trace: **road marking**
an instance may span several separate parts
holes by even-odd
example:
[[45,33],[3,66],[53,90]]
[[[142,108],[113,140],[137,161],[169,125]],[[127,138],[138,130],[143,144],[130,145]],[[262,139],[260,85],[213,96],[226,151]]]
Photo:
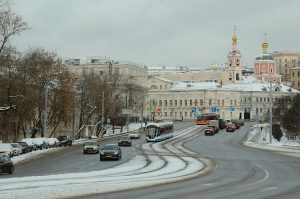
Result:
[[210,186],[214,184],[212,183],[209,183],[205,184],[200,184],[206,186]]
[[261,166],[257,164],[256,165],[256,166],[262,169],[265,173],[265,177],[263,179],[256,182],[251,183],[243,185],[241,186],[248,186],[260,183],[268,179],[269,177],[269,173],[266,169]]
[[278,189],[278,187],[271,187],[264,189],[260,190],[260,192],[263,192],[271,190]]

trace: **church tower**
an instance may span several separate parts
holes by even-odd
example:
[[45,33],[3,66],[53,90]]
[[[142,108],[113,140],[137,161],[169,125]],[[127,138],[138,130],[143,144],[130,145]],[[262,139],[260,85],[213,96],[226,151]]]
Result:
[[227,60],[228,70],[227,68],[228,76],[228,81],[232,83],[238,82],[241,78],[242,70],[241,65],[242,67],[242,56],[240,52],[237,47],[237,42],[236,29],[236,25],[234,28],[234,34],[232,38],[232,50],[228,53]]
[[256,57],[256,59],[254,63],[254,76],[256,76],[258,80],[262,81],[263,82],[270,82],[270,80],[275,83],[281,83],[281,75],[277,74],[276,73],[276,63],[272,55],[268,53],[268,50],[269,44],[267,41],[266,36],[266,32],[265,34],[265,38],[263,43],[262,44],[262,53],[260,56]]

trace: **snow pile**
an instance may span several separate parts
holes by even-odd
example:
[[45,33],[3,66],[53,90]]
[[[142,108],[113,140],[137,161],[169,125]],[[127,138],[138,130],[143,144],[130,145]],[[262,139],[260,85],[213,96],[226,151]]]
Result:
[[243,144],[252,147],[265,149],[272,150],[293,156],[300,157],[300,145],[299,141],[295,140],[291,140],[287,139],[285,135],[282,137],[280,141],[278,141],[272,137],[271,143],[270,144],[269,124],[256,124],[250,128],[250,130],[247,135],[247,140]]

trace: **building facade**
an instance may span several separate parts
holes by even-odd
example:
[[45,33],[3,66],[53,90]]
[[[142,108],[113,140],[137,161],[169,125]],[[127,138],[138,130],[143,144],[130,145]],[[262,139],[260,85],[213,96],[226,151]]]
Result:
[[300,66],[300,53],[284,51],[281,52],[275,51],[272,55],[276,63],[276,66],[278,74],[282,75],[282,82],[287,85],[288,85],[292,82],[291,80],[292,76],[291,69]]
[[300,88],[300,67],[293,67],[295,68],[291,68],[290,71],[291,75],[290,82],[291,82],[290,86],[294,89],[298,90],[299,92]]

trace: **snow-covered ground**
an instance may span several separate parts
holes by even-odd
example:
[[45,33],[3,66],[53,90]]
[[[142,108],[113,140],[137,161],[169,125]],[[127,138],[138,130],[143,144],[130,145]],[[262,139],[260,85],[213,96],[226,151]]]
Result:
[[251,127],[249,133],[248,131],[246,142],[245,140],[244,145],[257,148],[261,148],[263,149],[277,151],[275,152],[279,153],[296,157],[300,157],[300,144],[298,141],[292,140],[288,140],[284,135],[279,142],[275,139],[273,137],[270,144],[269,129],[268,124],[257,124],[252,127]]
[[199,127],[194,126],[187,129],[174,132],[174,137],[165,142],[153,143],[144,143],[141,147],[146,156],[138,155],[127,163],[111,168],[103,170],[90,172],[63,174],[44,176],[37,176],[17,178],[0,179],[0,198],[10,199],[13,198],[28,198],[32,199],[72,197],[77,196],[95,193],[102,193],[148,186],[172,182],[189,178],[199,175],[206,171],[207,167],[204,168],[203,160],[207,166],[210,164],[209,160],[190,155],[195,153],[184,148],[183,144],[187,141],[198,135]]

